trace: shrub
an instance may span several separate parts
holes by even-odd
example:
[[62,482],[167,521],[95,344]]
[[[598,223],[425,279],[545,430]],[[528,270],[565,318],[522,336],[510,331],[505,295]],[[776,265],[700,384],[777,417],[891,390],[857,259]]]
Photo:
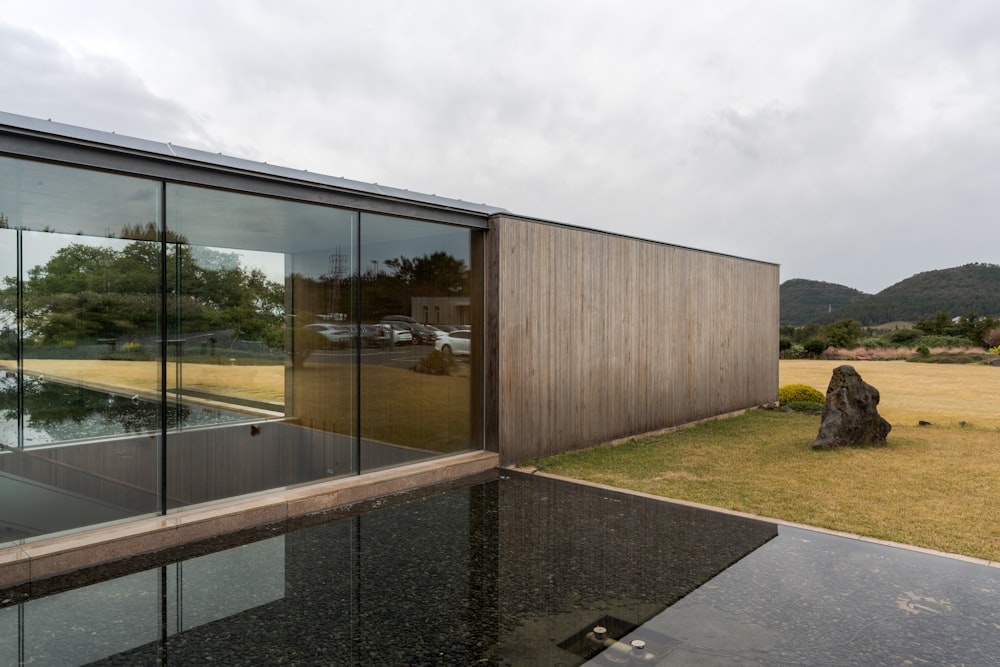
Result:
[[452,371],[456,366],[454,359],[451,355],[437,350],[433,350],[426,356],[418,361],[413,368],[414,372],[433,375],[441,375],[445,376],[450,375]]
[[926,355],[920,352],[909,357],[906,361],[943,364],[975,364],[988,362],[992,356],[980,350],[951,351],[953,350],[935,350],[931,349]]
[[829,345],[836,347],[851,347],[856,344],[860,337],[862,332],[862,327],[861,323],[855,320],[841,320],[827,326],[825,330],[825,334]]
[[965,338],[960,336],[938,335],[926,335],[916,340],[914,344],[918,346],[925,346],[929,348],[938,348],[965,349],[970,347],[970,341]]
[[805,352],[814,356],[819,356],[827,349],[827,341],[820,339],[811,339],[803,345]]
[[796,412],[822,412],[825,406],[825,402],[801,401],[793,401],[784,406],[785,407]]
[[802,359],[805,355],[804,348],[800,345],[793,343],[789,349],[780,351],[779,354],[781,359]]
[[825,395],[818,390],[810,386],[802,384],[790,384],[779,387],[779,405],[786,406],[796,402],[807,402],[814,403],[825,404]]
[[881,337],[871,336],[862,339],[858,342],[860,346],[870,350],[885,347],[891,343]]
[[329,347],[329,341],[322,335],[312,330],[298,327],[292,331],[294,346],[294,352],[293,363],[296,368],[303,367],[311,352]]
[[924,335],[922,331],[910,328],[894,330],[886,336],[891,343],[904,345],[911,343]]
[[929,356],[930,352],[929,348],[925,345],[919,345],[916,349],[916,353],[924,357]]

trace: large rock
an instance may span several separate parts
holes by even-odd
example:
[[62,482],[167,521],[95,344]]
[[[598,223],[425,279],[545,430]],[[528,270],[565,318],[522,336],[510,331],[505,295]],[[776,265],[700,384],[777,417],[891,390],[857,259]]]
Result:
[[826,395],[826,399],[818,435],[812,446],[813,449],[826,449],[851,445],[885,445],[887,436],[892,426],[878,414],[877,406],[880,399],[878,389],[864,382],[853,366],[843,365],[834,369]]

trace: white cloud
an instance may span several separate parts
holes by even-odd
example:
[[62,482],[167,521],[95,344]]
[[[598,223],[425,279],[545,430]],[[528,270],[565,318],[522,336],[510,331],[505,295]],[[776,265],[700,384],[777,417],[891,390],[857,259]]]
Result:
[[156,96],[147,87],[141,77],[122,62],[108,58],[72,52],[54,39],[0,23],[0,59],[4,72],[0,87],[3,110],[101,130],[152,139],[184,141],[202,144],[210,143],[191,114],[180,104]]
[[105,0],[83,3],[11,3],[0,26],[3,110],[204,148],[326,173],[503,206],[515,212],[781,263],[784,277],[820,278],[874,292],[919,271],[975,261],[1000,261],[988,242],[1000,179],[996,110],[1000,104],[1000,6],[986,0],[961,3],[773,0],[698,3],[513,0],[504,3],[383,0],[364,2],[229,0],[208,3],[180,0],[161,7]]

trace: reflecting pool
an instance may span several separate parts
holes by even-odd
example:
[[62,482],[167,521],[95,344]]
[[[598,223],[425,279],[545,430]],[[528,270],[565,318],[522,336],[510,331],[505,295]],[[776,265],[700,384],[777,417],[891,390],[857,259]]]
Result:
[[397,496],[67,577],[0,592],[0,664],[358,665],[808,665],[993,664],[1000,653],[1000,569],[808,531],[537,476],[508,472]]
[[[142,433],[157,432],[161,427],[161,403],[109,391],[101,391],[26,375],[23,380],[23,426],[19,429],[18,416],[17,376],[13,373],[0,373],[0,444],[11,447],[29,447],[60,442]],[[244,414],[191,403],[181,404],[174,401],[169,403],[166,417],[168,429],[241,421],[249,418]]]

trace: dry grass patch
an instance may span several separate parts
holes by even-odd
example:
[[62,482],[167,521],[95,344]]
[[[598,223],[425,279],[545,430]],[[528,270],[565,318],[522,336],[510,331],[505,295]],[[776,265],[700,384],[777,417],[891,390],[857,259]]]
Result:
[[[157,393],[160,386],[160,364],[156,361],[85,360],[62,359],[28,359],[24,361],[25,371],[59,380],[82,383],[89,386],[145,393]],[[281,403],[284,399],[284,366],[279,364],[271,365],[244,365],[183,363],[182,368],[183,387],[225,395]],[[16,361],[0,361],[0,368],[16,370]],[[171,387],[176,386],[177,374],[170,372],[167,380]]]
[[[774,518],[992,560],[1000,560],[1000,522],[996,521],[996,507],[1000,506],[1000,417],[992,406],[1000,392],[1000,369],[985,367],[949,367],[889,362],[867,364],[854,363],[864,379],[882,392],[880,410],[894,426],[886,447],[813,451],[810,446],[819,429],[819,417],[793,413],[759,411],[658,436],[553,457],[537,462],[546,472]],[[781,384],[804,383],[824,391],[837,361],[781,361]],[[916,427],[918,418],[934,422],[933,428]],[[970,422],[972,426],[958,427],[960,421]]]
[[893,426],[916,425],[920,419],[944,426],[956,425],[964,421],[976,427],[1000,430],[1000,368],[984,365],[936,365],[893,361],[781,360],[779,364],[779,385],[798,383],[810,385],[825,393],[834,368],[845,363],[853,366],[865,381],[878,389],[881,396],[879,411]]
[[[361,428],[366,437],[428,450],[446,452],[468,447],[471,436],[470,418],[471,384],[468,376],[439,376],[416,373],[410,370],[374,365],[363,365],[361,380]],[[357,385],[353,364],[311,364],[295,371],[295,416],[306,424],[337,432],[349,433],[358,408],[353,396]]]

